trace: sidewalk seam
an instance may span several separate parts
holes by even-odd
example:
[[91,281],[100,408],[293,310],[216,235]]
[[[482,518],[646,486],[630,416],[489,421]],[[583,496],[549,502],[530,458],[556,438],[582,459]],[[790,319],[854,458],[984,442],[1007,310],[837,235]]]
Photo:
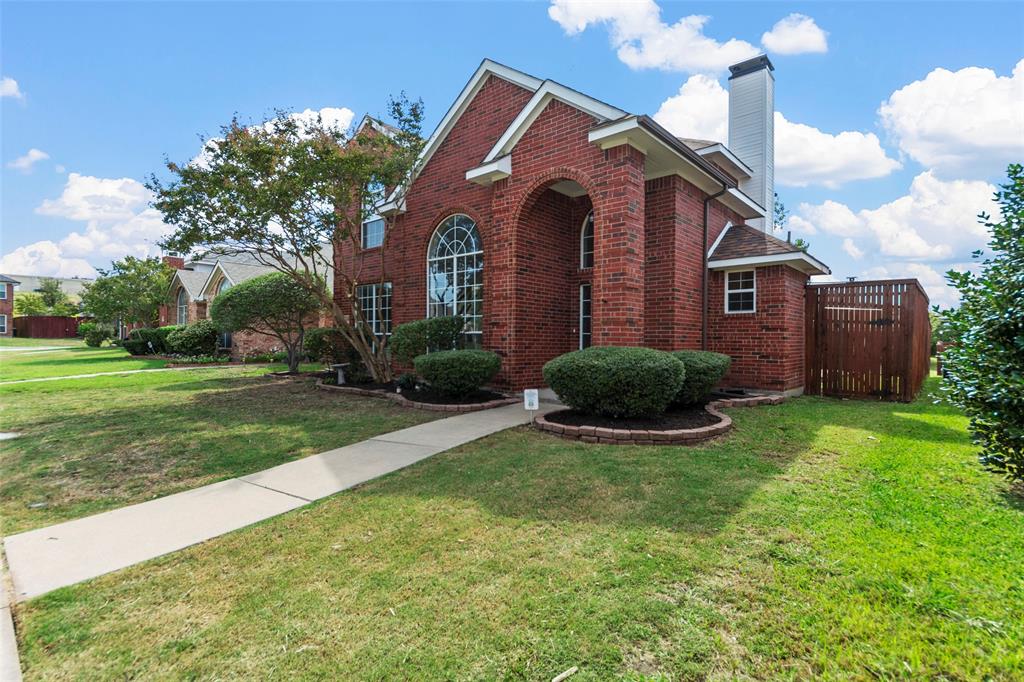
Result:
[[236,480],[260,488],[294,498],[302,501],[308,504],[313,502],[313,500],[291,493],[259,484],[241,477],[234,479]]

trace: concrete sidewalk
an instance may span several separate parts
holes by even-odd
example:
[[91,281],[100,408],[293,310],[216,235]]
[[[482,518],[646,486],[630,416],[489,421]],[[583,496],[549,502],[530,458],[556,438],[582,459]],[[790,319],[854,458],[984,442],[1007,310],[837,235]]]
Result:
[[[443,451],[511,427],[528,423],[531,417],[519,404],[484,411],[467,413],[415,426],[248,475],[116,510],[10,536],[4,542],[16,600],[21,601],[198,543],[277,515],[402,468]],[[540,414],[557,407],[543,404]]]
[[4,381],[0,382],[0,386],[26,383],[102,377],[107,376],[128,375],[140,373],[216,369],[222,369],[234,367],[259,367],[259,365],[242,365],[193,365],[178,367],[168,367],[117,371],[50,377],[43,377]]

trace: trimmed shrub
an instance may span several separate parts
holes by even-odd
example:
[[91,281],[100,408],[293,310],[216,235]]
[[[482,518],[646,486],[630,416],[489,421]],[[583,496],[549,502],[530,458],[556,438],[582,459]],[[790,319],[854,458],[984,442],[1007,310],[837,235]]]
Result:
[[98,322],[83,322],[78,325],[77,330],[77,336],[81,338],[85,337],[86,333],[100,326]]
[[435,351],[444,351],[462,348],[462,334],[465,324],[465,319],[457,315],[447,317],[434,317],[402,324],[395,328],[389,341],[389,345],[393,358],[405,364],[411,364],[418,356]]
[[140,339],[134,339],[128,338],[121,342],[122,347],[130,354],[135,356],[142,355],[147,355],[151,353],[147,342]]
[[457,399],[473,393],[495,377],[500,369],[501,359],[496,353],[479,350],[446,350],[419,355],[414,360],[415,369],[433,388],[446,395]]
[[100,347],[105,341],[110,340],[113,336],[112,330],[105,326],[92,323],[92,327],[85,330],[83,337],[87,346],[92,347]]
[[159,354],[163,354],[169,352],[166,342],[167,336],[173,331],[180,328],[177,326],[167,326],[158,328],[146,327],[133,329],[129,332],[128,339],[132,341],[141,341],[143,346],[146,348],[146,353]]
[[684,364],[685,371],[683,383],[673,403],[679,405],[701,405],[707,402],[713,389],[729,370],[731,363],[731,358],[727,355],[708,351],[683,350],[671,353]]
[[174,330],[167,334],[166,343],[167,351],[173,354],[192,356],[212,355],[216,353],[219,331],[211,320],[199,320]]
[[311,360],[322,362],[326,364],[338,364],[348,362],[360,362],[359,355],[338,329],[327,327],[307,329],[304,339],[304,351]]
[[586,349],[565,354],[550,361],[543,368],[544,379],[563,403],[580,412],[611,417],[656,417],[664,412],[679,392],[685,377],[684,364],[670,353],[646,348],[618,347],[591,347]]

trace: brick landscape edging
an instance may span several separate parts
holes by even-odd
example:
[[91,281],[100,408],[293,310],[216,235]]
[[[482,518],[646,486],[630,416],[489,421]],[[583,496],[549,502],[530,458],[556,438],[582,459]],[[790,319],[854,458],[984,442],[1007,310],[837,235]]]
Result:
[[337,391],[354,395],[390,400],[408,408],[441,412],[464,413],[479,411],[518,403],[519,399],[515,397],[509,397],[480,403],[458,404],[440,404],[419,402],[410,400],[400,394],[348,386],[341,386],[329,384],[324,384],[322,380],[318,380],[316,384],[317,388]]
[[732,428],[732,421],[730,417],[720,412],[710,404],[705,407],[706,412],[721,419],[720,423],[693,429],[664,430],[612,429],[603,427],[563,425],[548,421],[542,414],[534,419],[535,425],[540,429],[567,439],[593,443],[645,445],[691,445],[724,434]]
[[785,401],[785,395],[767,395],[744,398],[734,398],[714,400],[709,405],[716,408],[751,407],[766,405],[778,405]]

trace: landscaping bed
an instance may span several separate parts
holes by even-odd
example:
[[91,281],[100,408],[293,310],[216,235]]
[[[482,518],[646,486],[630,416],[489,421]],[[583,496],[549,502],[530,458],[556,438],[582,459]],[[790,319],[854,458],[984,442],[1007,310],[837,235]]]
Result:
[[432,411],[459,412],[472,412],[517,403],[519,399],[508,395],[485,389],[481,389],[464,396],[453,397],[426,387],[400,391],[394,382],[385,384],[377,383],[338,385],[329,381],[332,377],[321,378],[317,383],[318,388],[336,391],[350,394],[387,399],[407,407]]
[[647,445],[656,444],[674,444],[685,445],[694,444],[726,433],[732,426],[731,418],[709,405],[702,407],[682,407],[652,418],[617,418],[583,413],[573,410],[566,410],[536,417],[534,423],[539,429],[568,439],[594,443]]

